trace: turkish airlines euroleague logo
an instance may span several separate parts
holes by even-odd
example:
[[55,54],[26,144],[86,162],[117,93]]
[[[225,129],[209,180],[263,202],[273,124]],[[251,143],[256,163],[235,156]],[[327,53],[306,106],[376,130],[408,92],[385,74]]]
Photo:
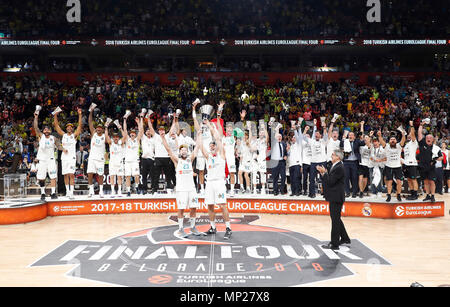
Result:
[[[69,240],[30,266],[64,265],[71,264],[73,268],[66,275],[97,281],[126,286],[175,287],[198,286],[228,286],[250,287],[271,286],[282,287],[304,284],[349,276],[355,274],[344,265],[348,263],[377,264],[386,265],[390,263],[353,237],[351,246],[343,246],[337,251],[322,249],[321,245],[329,242],[318,240],[308,235],[284,229],[250,224],[260,217],[250,215],[231,219],[233,234],[231,240],[223,240],[225,226],[219,218],[217,225],[218,234],[198,237],[190,234],[187,238],[177,237],[176,215],[171,217],[171,225],[145,229],[122,235],[104,242],[81,241]],[[202,216],[197,219],[197,230],[205,232],[210,228],[208,216]],[[186,233],[190,232],[190,228],[185,228]],[[189,225],[187,218],[184,225]]]

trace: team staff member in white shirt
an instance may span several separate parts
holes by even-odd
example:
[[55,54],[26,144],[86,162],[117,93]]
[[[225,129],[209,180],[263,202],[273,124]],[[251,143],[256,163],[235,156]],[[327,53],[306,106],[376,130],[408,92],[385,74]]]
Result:
[[229,191],[230,196],[233,196],[235,187],[236,179],[236,140],[233,134],[233,126],[229,124],[226,128],[226,136],[224,136],[223,141],[226,157],[226,162],[229,170],[230,182],[230,193]]
[[401,196],[402,185],[403,179],[403,175],[401,161],[401,156],[402,148],[404,144],[406,139],[405,135],[406,133],[402,130],[402,138],[399,145],[395,136],[392,133],[389,139],[389,143],[385,143],[380,130],[377,134],[381,145],[384,148],[386,157],[385,158],[385,172],[387,191],[387,197],[386,202],[389,202],[391,200],[391,196],[393,179],[395,176],[396,182],[397,201],[402,201]]
[[302,147],[301,143],[297,140],[297,136],[291,132],[289,142],[287,145],[288,158],[289,170],[291,189],[291,196],[301,196],[301,178],[302,156]]
[[189,154],[188,145],[182,144],[179,148],[179,155],[175,155],[163,134],[159,136],[163,145],[167,151],[169,156],[175,165],[177,181],[176,190],[176,199],[178,211],[178,220],[179,228],[178,235],[184,238],[189,235],[184,231],[184,212],[186,209],[190,210],[190,222],[191,234],[198,236],[205,234],[198,231],[195,226],[196,218],[196,211],[199,206],[199,203],[194,182],[194,174],[192,162],[195,158],[200,148],[201,140],[201,136],[197,136],[197,141],[193,151]]
[[91,137],[91,142],[90,151],[88,159],[88,164],[87,168],[89,192],[88,197],[92,197],[94,194],[93,179],[96,174],[99,186],[99,195],[102,199],[104,195],[103,190],[103,180],[105,161],[106,145],[105,147],[106,139],[104,133],[104,128],[101,124],[97,124],[97,128],[94,128],[92,114],[93,109],[88,110],[90,111],[88,120]]
[[[308,195],[308,182],[310,170],[312,156],[312,152],[311,147],[308,141],[308,140],[311,136],[306,132],[308,132],[310,128],[309,126],[305,126],[303,134],[303,140],[301,141],[302,145],[302,166],[303,194],[304,196]],[[316,128],[315,126],[313,130],[313,135],[314,135]]]
[[416,153],[418,148],[418,143],[416,139],[414,126],[412,121],[409,122],[410,128],[410,132],[407,138],[407,141],[403,149],[404,157],[403,161],[405,166],[405,174],[408,182],[408,186],[410,193],[406,200],[414,200],[418,199],[418,183],[417,179],[418,171],[418,165],[416,157]]
[[64,177],[65,186],[66,190],[66,196],[73,200],[74,186],[74,176],[76,168],[76,144],[80,134],[82,130],[82,110],[78,108],[78,125],[75,131],[72,123],[68,123],[66,126],[66,133],[62,130],[59,124],[58,117],[58,113],[54,113],[54,126],[56,131],[62,138],[62,142],[63,152],[61,155],[61,170]]
[[35,113],[34,121],[33,126],[36,133],[36,137],[38,138],[39,144],[37,155],[36,157],[38,161],[37,169],[37,173],[36,177],[39,182],[41,190],[41,200],[45,201],[45,181],[48,173],[50,179],[51,195],[51,199],[57,199],[56,190],[56,186],[57,170],[55,156],[55,148],[62,150],[62,147],[58,139],[51,135],[51,128],[48,126],[44,126],[42,133],[38,127],[38,113]]
[[142,185],[141,190],[144,195],[148,193],[148,181],[149,175],[152,181],[152,176],[154,167],[155,153],[155,146],[154,137],[152,137],[151,130],[148,126],[144,134],[141,139],[142,156],[141,157],[141,165]]
[[176,124],[174,120],[168,134],[167,135],[163,126],[158,127],[158,132],[157,134],[153,128],[152,123],[149,117],[147,119],[148,126],[151,134],[154,139],[155,157],[152,180],[152,193],[157,193],[159,183],[159,179],[163,171],[166,178],[166,184],[167,190],[173,190],[172,182],[167,178],[171,176],[171,172],[174,172],[174,169],[171,169],[170,159],[168,155],[167,151],[162,144],[161,140],[157,135],[164,135],[167,142],[170,142],[170,134],[175,133],[176,131]]
[[222,132],[221,128],[215,128],[206,118],[203,123],[208,127],[212,134],[214,140],[208,144],[210,150],[206,151],[204,147],[203,139],[200,147],[206,160],[206,163],[208,171],[208,178],[205,189],[205,202],[208,206],[208,211],[211,227],[206,234],[216,234],[215,213],[214,209],[215,205],[219,206],[222,212],[223,217],[225,221],[226,229],[224,237],[225,240],[230,240],[232,232],[230,220],[227,206],[225,172],[226,157],[222,139]]
[[340,149],[339,131],[338,129],[334,129],[334,125],[336,121],[337,117],[336,115],[332,118],[328,131],[328,139],[326,147],[327,161],[327,167],[328,171],[331,167],[332,163],[331,164],[332,157],[332,153],[336,150]]
[[[109,170],[111,189],[111,197],[120,196],[122,193],[122,188],[123,178],[125,174],[124,171],[124,159],[125,143],[124,132],[121,126],[116,127],[121,131],[122,137],[121,139],[118,132],[113,132],[112,137],[112,141],[109,135],[108,126],[106,126],[105,133],[105,137],[106,141],[109,145]],[[115,187],[116,183],[118,188],[117,193],[116,192]]]
[[372,131],[370,136],[366,135],[363,136],[365,144],[359,147],[360,153],[360,161],[358,166],[359,182],[359,188],[360,190],[359,197],[362,198],[364,194],[364,191],[367,186],[370,175],[369,167],[370,165],[370,156],[372,144],[371,143],[371,137],[373,133]]
[[378,196],[378,193],[382,192],[383,185],[384,163],[385,154],[384,156],[384,149],[380,145],[379,139],[376,137],[372,137],[372,145],[370,159],[370,165],[371,165],[370,169],[372,170],[371,175],[371,181],[372,193]]
[[126,182],[127,196],[131,196],[131,178],[133,175],[134,179],[135,187],[137,188],[139,184],[140,180],[139,153],[140,144],[143,133],[143,117],[137,118],[137,116],[135,120],[138,127],[138,133],[134,128],[128,134],[127,125],[127,120],[128,119],[124,118],[123,129],[124,134],[125,150],[125,174]]
[[[326,131],[326,127],[324,127],[324,134],[323,138],[320,131],[316,131],[314,135],[311,138],[307,139],[309,144],[311,147],[312,154],[310,172],[309,177],[309,197],[315,198],[316,194],[316,177],[318,173],[317,166],[322,165],[320,166],[326,167],[326,159],[327,161],[326,152],[326,147],[328,139],[328,136]],[[318,121],[314,118],[314,125],[315,127]]]

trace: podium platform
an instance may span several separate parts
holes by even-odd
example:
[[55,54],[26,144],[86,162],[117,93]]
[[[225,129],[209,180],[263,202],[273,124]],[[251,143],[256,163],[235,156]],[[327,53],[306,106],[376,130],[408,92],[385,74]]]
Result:
[[[63,196],[53,201],[49,196],[44,203],[39,198],[33,197],[5,202],[0,207],[0,224],[18,224],[41,220],[49,216],[141,213],[177,213],[175,194],[170,194],[140,195],[123,196],[113,198],[106,194],[102,199],[97,194],[91,198],[84,196],[77,196],[72,200]],[[342,211],[342,217],[380,218],[385,219],[400,219],[442,217],[445,211],[445,201],[425,202],[420,200],[398,202],[394,200],[387,203],[384,197],[365,197],[363,198],[348,198],[344,204]],[[304,197],[293,197],[282,195],[275,196],[271,194],[261,195],[249,195],[245,194],[227,198],[229,213],[277,214],[329,215],[329,204],[321,197],[312,198]],[[207,213],[207,206],[204,202],[204,198],[199,194],[200,207],[196,210],[200,213]],[[215,210],[220,211],[217,205]]]

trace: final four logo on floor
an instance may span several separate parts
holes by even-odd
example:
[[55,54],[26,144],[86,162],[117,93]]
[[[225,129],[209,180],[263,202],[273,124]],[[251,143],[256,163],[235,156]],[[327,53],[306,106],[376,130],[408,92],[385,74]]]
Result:
[[[55,265],[72,265],[72,269],[66,275],[105,283],[128,286],[150,286],[154,287],[169,286],[175,287],[198,286],[221,286],[256,287],[271,286],[282,287],[300,285],[354,275],[344,264],[351,263],[389,265],[389,262],[356,239],[352,239],[351,247],[341,246],[339,252],[320,248],[322,244],[327,243],[304,234],[284,229],[249,224],[260,218],[252,214],[237,218],[231,218],[233,235],[230,241],[223,240],[225,226],[219,218],[217,226],[218,234],[209,236],[199,237],[191,235],[187,238],[177,237],[178,224],[145,229],[122,235],[103,242],[69,240],[31,265],[33,267]],[[207,216],[197,217],[197,228],[202,232],[210,228]],[[173,222],[177,221],[176,216],[171,216]],[[189,225],[187,218],[184,225]]]

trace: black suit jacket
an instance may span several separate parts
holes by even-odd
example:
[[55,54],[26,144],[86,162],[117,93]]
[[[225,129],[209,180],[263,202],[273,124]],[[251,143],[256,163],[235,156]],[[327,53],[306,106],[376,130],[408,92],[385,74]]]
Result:
[[344,203],[345,197],[344,167],[342,162],[340,162],[334,166],[336,167],[332,167],[331,171],[326,173],[322,177],[324,192],[324,196],[327,201],[331,202]]

